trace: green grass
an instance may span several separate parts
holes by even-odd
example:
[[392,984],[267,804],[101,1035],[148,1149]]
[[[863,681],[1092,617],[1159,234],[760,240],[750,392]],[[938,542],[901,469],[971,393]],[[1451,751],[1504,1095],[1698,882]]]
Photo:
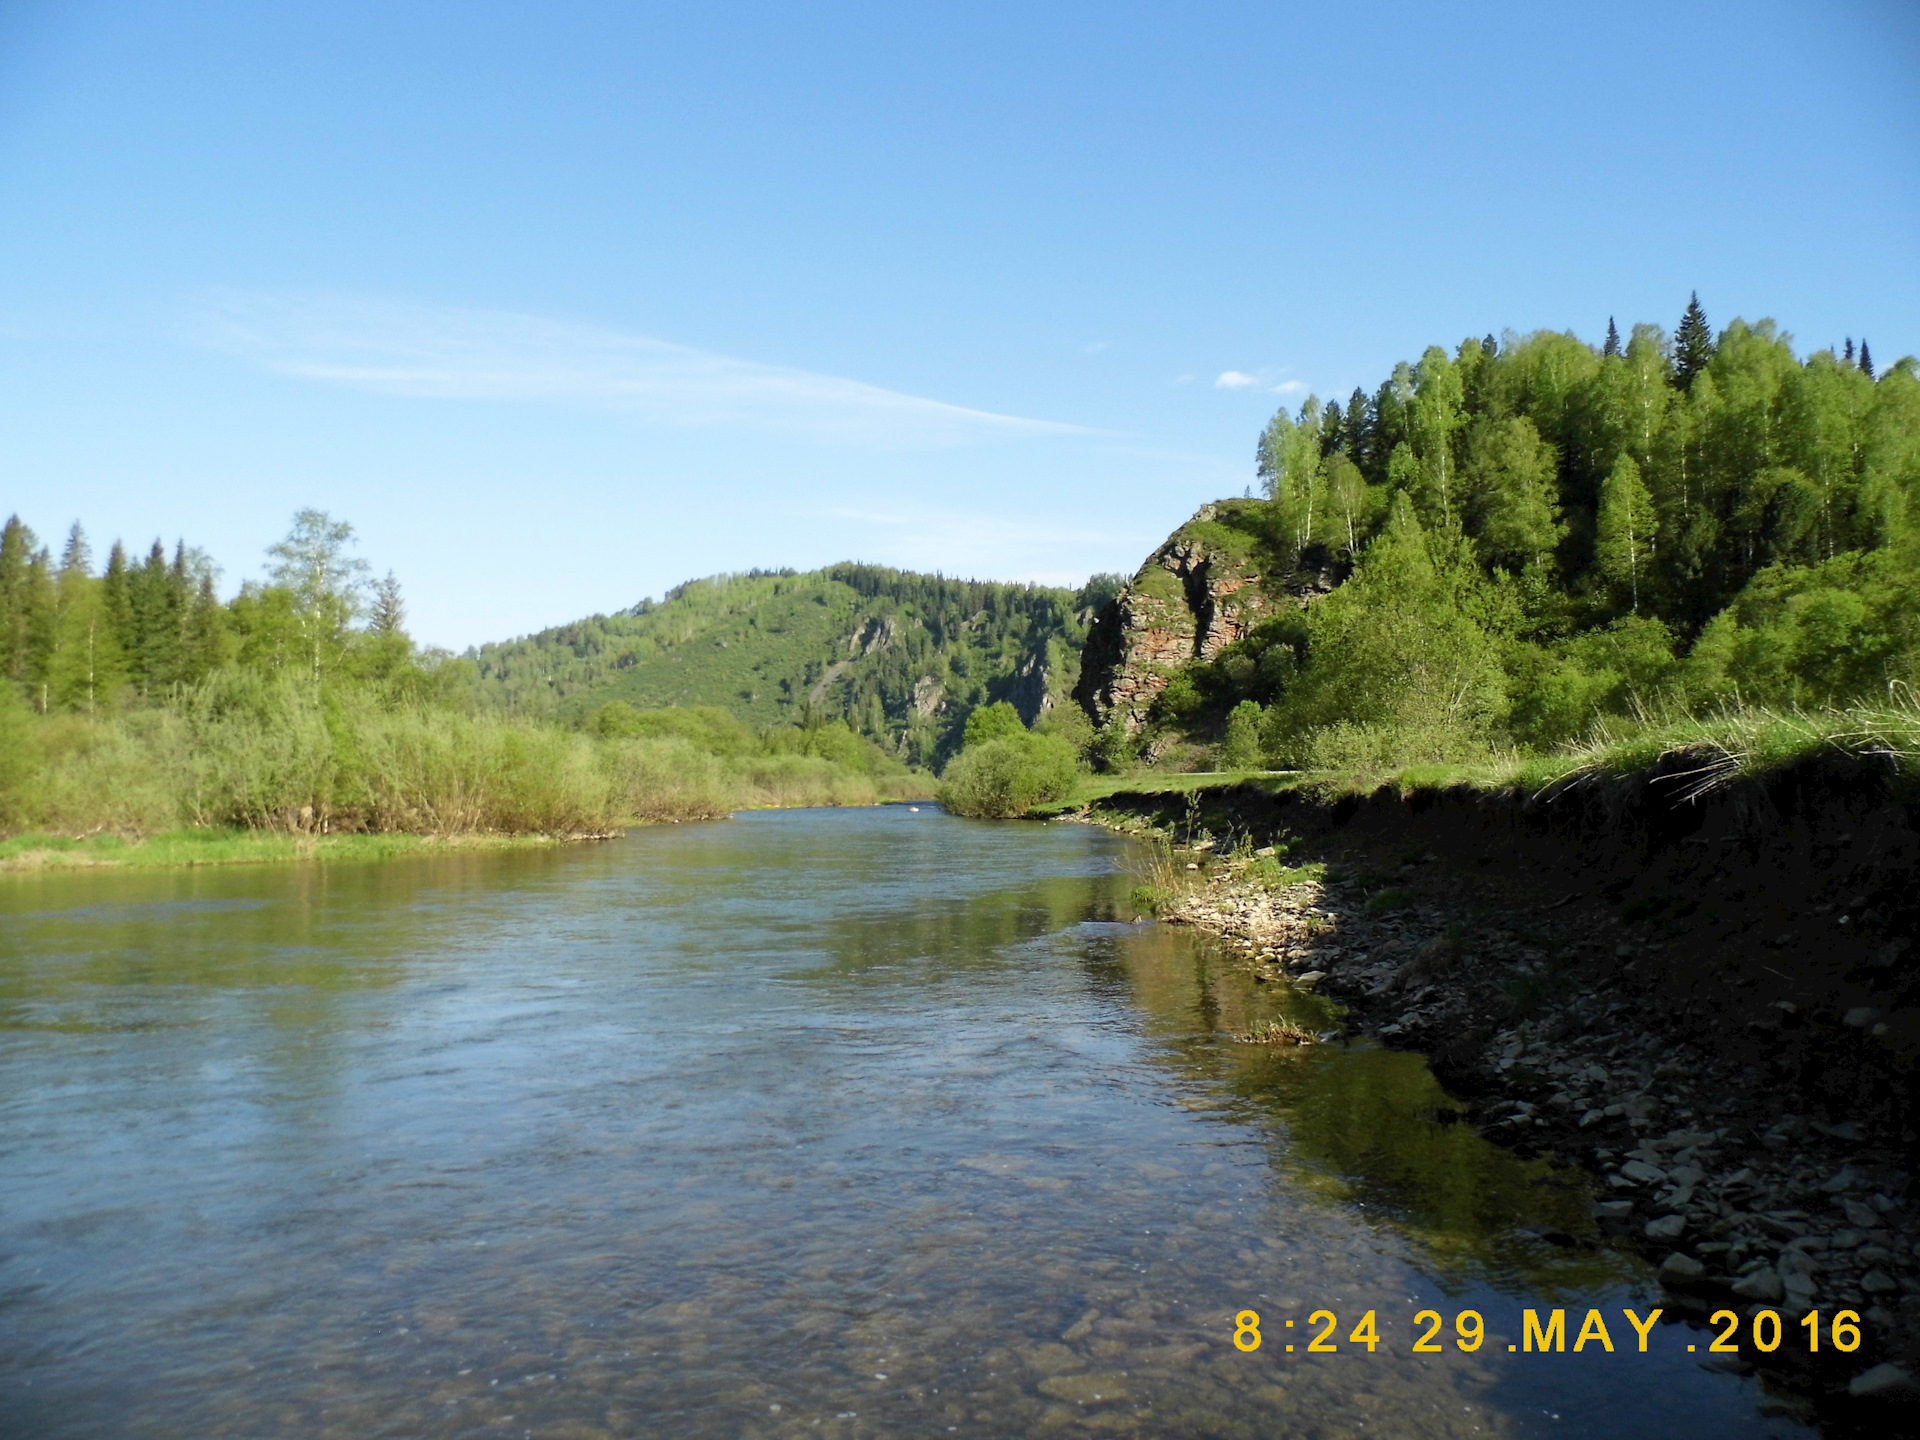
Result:
[[1325,882],[1327,867],[1323,862],[1313,862],[1300,866],[1288,866],[1277,857],[1260,857],[1247,866],[1245,876],[1270,890],[1282,890],[1303,884]]
[[1276,794],[1285,788],[1308,792],[1321,801],[1369,795],[1385,787],[1406,796],[1418,791],[1453,788],[1543,796],[1584,783],[1660,774],[1675,800],[1695,801],[1739,780],[1757,778],[1822,757],[1881,766],[1899,794],[1920,794],[1920,705],[1905,687],[1894,687],[1887,702],[1833,707],[1816,711],[1727,706],[1712,714],[1604,721],[1581,743],[1550,753],[1506,752],[1472,762],[1412,765],[1375,771],[1242,771],[1088,776],[1072,798],[1034,814],[1078,813],[1115,794],[1192,794],[1254,783]]
[[370,861],[430,851],[511,848],[556,844],[549,836],[465,836],[446,838],[399,834],[306,835],[221,828],[189,828],[134,838],[109,835],[82,837],[26,834],[0,840],[0,871],[93,868],[145,868],[282,862],[295,860]]
[[1036,806],[1028,813],[1043,818],[1076,813],[1114,794],[1177,794],[1229,787],[1247,782],[1270,783],[1276,791],[1298,772],[1254,770],[1239,771],[1187,772],[1138,772],[1127,774],[1084,775],[1071,797],[1043,806]]

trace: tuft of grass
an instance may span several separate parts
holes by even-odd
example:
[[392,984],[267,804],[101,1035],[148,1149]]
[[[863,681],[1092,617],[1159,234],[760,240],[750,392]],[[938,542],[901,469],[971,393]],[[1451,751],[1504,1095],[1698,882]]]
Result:
[[1387,888],[1376,893],[1368,898],[1363,907],[1366,913],[1375,915],[1399,911],[1411,908],[1414,902],[1411,896],[1405,890],[1398,888]]
[[1296,1046],[1317,1044],[1318,1038],[1317,1033],[1283,1020],[1268,1020],[1254,1025],[1250,1031],[1234,1037],[1242,1043],[1258,1044],[1274,1046]]
[[1253,861],[1245,871],[1246,877],[1271,890],[1282,890],[1303,884],[1325,882],[1327,866],[1321,862],[1313,862],[1300,866],[1287,866],[1276,857],[1263,857]]

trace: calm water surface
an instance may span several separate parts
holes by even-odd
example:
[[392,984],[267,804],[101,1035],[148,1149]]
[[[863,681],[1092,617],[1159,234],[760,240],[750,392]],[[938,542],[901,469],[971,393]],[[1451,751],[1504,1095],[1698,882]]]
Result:
[[[1130,920],[1127,841],[1082,826],[983,825],[895,808],[758,814],[566,851],[443,856],[382,863],[0,877],[0,1435],[11,1437],[536,1437],[1027,1434],[1728,1436],[1790,1433],[1752,1382],[1699,1368],[1683,1327],[1659,1327],[1643,1357],[1618,1309],[1650,1294],[1637,1261],[1533,1233],[1587,1234],[1582,1186],[1480,1142],[1414,1057],[1358,1047],[1279,1053],[1229,1038],[1276,1014],[1324,1021],[1310,997],[1275,997],[1240,976],[1203,935]],[[1608,1307],[1616,1353],[1509,1354],[1522,1306]],[[1480,1309],[1491,1333],[1478,1352],[1412,1356],[1414,1311]],[[1303,1354],[1309,1311],[1340,1315],[1338,1354]],[[1257,1355],[1232,1348],[1234,1312],[1265,1316]],[[1372,1354],[1344,1337],[1371,1308],[1383,1343]]]

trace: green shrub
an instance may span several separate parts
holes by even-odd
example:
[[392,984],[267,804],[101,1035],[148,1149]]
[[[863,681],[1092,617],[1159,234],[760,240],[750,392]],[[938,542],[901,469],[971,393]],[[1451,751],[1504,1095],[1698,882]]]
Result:
[[1075,789],[1081,772],[1078,757],[1072,745],[1057,736],[1022,733],[968,746],[947,766],[935,795],[953,813],[984,818],[1008,818],[1024,815],[1036,805],[1066,798]]
[[1244,700],[1235,706],[1229,717],[1225,742],[1222,748],[1220,764],[1225,770],[1259,769],[1264,763],[1261,733],[1264,711],[1256,701]]
[[1023,735],[1027,729],[1016,708],[1009,702],[1000,701],[975,708],[968,716],[964,728],[963,749],[990,741]]

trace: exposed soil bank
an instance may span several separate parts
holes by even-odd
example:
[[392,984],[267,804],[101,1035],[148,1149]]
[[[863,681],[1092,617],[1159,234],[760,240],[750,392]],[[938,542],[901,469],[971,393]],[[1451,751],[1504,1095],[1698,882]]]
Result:
[[[1744,1319],[1742,1364],[1763,1363],[1790,1407],[1804,1406],[1838,1430],[1911,1419],[1920,1387],[1920,1271],[1912,1175],[1920,1121],[1920,959],[1912,940],[1920,913],[1920,805],[1867,764],[1807,765],[1686,802],[1676,773],[1590,783],[1540,798],[1459,789],[1336,799],[1255,782],[1189,796],[1119,793],[1095,803],[1089,818],[1124,829],[1153,828],[1196,850],[1195,893],[1163,905],[1164,917],[1221,932],[1262,978],[1316,987],[1349,1005],[1352,1026],[1389,1044],[1423,1051],[1490,1139],[1594,1172],[1598,1228],[1639,1247],[1659,1266],[1671,1316],[1778,1309],[1789,1333],[1774,1355],[1756,1353]],[[1246,853],[1276,843],[1290,865],[1325,862],[1327,881],[1272,890]],[[1826,1327],[1840,1309],[1858,1310],[1865,1340],[1853,1354],[1836,1353]],[[1799,1315],[1822,1312],[1821,1351],[1810,1357]]]

